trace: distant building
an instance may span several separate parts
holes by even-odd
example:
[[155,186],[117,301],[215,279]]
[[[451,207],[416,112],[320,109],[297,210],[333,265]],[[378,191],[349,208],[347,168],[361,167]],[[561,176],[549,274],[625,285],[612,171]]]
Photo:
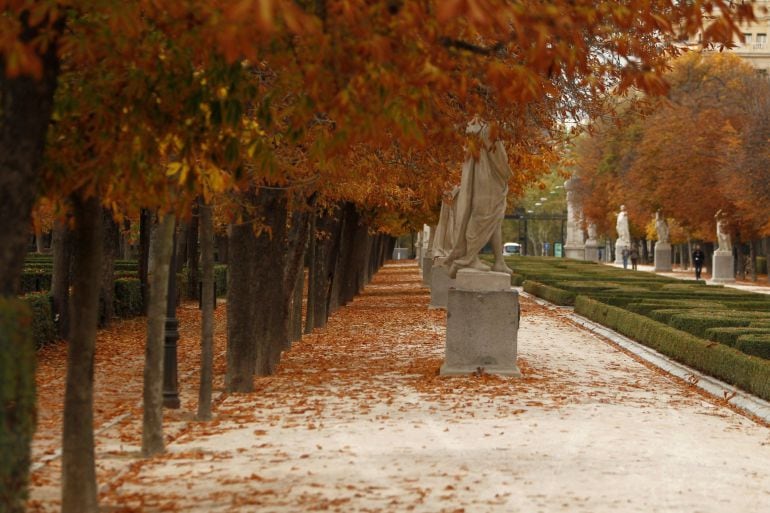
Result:
[[[732,52],[746,60],[761,73],[766,75],[770,73],[770,43],[767,38],[770,33],[770,11],[770,0],[754,0],[754,10],[757,21],[750,24],[743,24],[741,28],[743,35],[743,42],[736,38],[734,42],[735,47],[723,50]],[[688,42],[687,46],[696,47],[701,39],[700,35]]]

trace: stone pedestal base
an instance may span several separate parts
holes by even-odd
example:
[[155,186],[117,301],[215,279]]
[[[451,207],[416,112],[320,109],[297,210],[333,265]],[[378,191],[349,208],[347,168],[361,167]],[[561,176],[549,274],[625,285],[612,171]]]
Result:
[[587,242],[584,249],[585,257],[584,255],[585,260],[589,261],[598,262],[600,261],[599,254],[599,249],[598,245],[594,244],[592,245]]
[[666,243],[656,242],[654,250],[654,269],[656,272],[661,271],[668,272],[672,271],[672,248],[670,243]]
[[565,251],[565,257],[578,260],[582,260],[586,259],[586,254],[584,246],[580,245],[567,245],[564,247]]
[[431,285],[431,275],[433,264],[433,257],[423,257],[421,266],[422,270],[422,280],[424,285],[429,286]]
[[431,274],[431,282],[430,286],[431,294],[430,308],[439,308],[446,309],[448,304],[448,295],[450,288],[455,287],[456,280],[449,277],[448,268],[439,264],[438,259],[434,264]]
[[713,254],[712,283],[732,283],[735,281],[733,257],[732,252],[722,252],[718,251]]
[[[509,287],[508,290],[487,291],[467,290],[456,288],[449,290],[448,299],[445,360],[440,370],[440,375],[467,375],[476,372],[508,376],[520,377],[521,373],[516,363],[517,357],[517,335],[519,323],[519,307],[518,292]],[[458,288],[460,275],[458,272]]]
[[482,291],[506,291],[511,289],[511,276],[507,273],[491,271],[482,271],[467,268],[458,270],[456,277],[456,288],[465,290]]
[[614,263],[621,265],[623,264],[622,252],[624,248],[630,251],[630,246],[623,241],[618,239],[615,245],[615,259]]

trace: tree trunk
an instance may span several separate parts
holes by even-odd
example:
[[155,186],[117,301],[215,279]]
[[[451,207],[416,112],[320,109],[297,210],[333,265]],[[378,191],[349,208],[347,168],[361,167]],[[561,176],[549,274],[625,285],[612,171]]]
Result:
[[757,282],[757,252],[758,240],[751,240],[749,244],[750,256],[750,270],[751,274],[750,276],[752,282]]
[[293,288],[293,280],[287,283],[286,274],[288,247],[286,224],[288,218],[286,190],[262,188],[257,196],[257,205],[265,224],[270,230],[263,230],[257,239],[257,251],[251,259],[255,260],[253,315],[257,323],[257,338],[258,342],[256,375],[269,375],[273,373],[280,358],[281,351],[286,348],[289,338],[288,332],[290,292]]
[[148,283],[149,257],[150,235],[152,219],[152,215],[148,209],[141,209],[140,214],[139,252],[138,265],[138,271],[142,296],[142,310],[146,315],[148,302],[148,292],[149,288]]
[[147,333],[145,357],[143,399],[142,453],[146,458],[164,451],[163,427],[163,366],[168,287],[175,221],[173,214],[166,214],[153,232],[151,239],[149,278],[150,282],[147,321]]
[[99,309],[99,282],[93,278],[98,275],[101,267],[102,237],[102,216],[98,199],[94,197],[84,199],[79,196],[73,196],[73,208],[75,224],[74,237],[74,263],[71,326],[68,349],[66,387],[65,391],[62,450],[62,513],[98,513],[95,465],[93,419],[93,380],[95,341]]
[[106,327],[114,316],[114,262],[119,250],[119,242],[120,232],[118,224],[115,221],[110,210],[106,209],[102,209],[103,223],[103,253],[101,270],[100,275],[100,298],[99,327]]
[[199,230],[199,209],[197,203],[193,205],[192,217],[188,226],[187,239],[187,267],[188,271],[187,278],[187,294],[188,299],[199,299],[198,294],[200,278],[199,267],[199,246],[198,242]]
[[650,262],[650,257],[648,249],[648,246],[646,238],[641,238],[641,246],[642,250],[641,261],[647,264]]
[[188,248],[187,241],[189,237],[189,227],[190,223],[182,221],[179,222],[177,227],[176,250],[176,262],[175,271],[177,274],[181,272],[187,262],[187,250]]
[[[252,297],[251,293],[253,274],[251,262],[256,250],[256,239],[251,223],[230,225],[229,232],[229,253],[232,263],[228,268],[227,278],[228,282],[227,295],[227,367],[225,380],[227,392],[253,392],[253,377],[255,372],[257,355],[257,342],[255,336],[254,320],[252,314]],[[253,191],[247,194],[253,196]]]
[[201,368],[197,416],[199,420],[211,420],[213,376],[214,295],[214,234],[212,208],[201,198],[199,206],[200,220],[200,243],[202,266],[202,296],[201,300],[202,306],[201,339]]
[[228,239],[227,235],[215,235],[215,241],[216,253],[217,257],[216,262],[222,264],[228,264]]
[[339,250],[340,236],[342,225],[340,208],[336,208],[333,213],[325,213],[317,219],[317,231],[322,233],[323,237],[316,242],[316,250],[315,265],[313,280],[315,281],[313,302],[314,306],[313,321],[316,328],[324,327],[330,314],[329,305],[331,294],[331,286],[333,279],[334,267]]
[[[7,77],[4,59],[0,55],[0,217],[4,226],[0,232],[0,296],[13,296],[19,293],[19,279],[22,272],[27,248],[30,215],[39,190],[40,172],[47,132],[52,110],[54,93],[56,89],[59,66],[57,38],[63,27],[63,18],[47,36],[49,44],[45,54],[39,55],[41,63],[41,78],[37,79],[27,75]],[[21,41],[28,42],[40,36],[38,28],[29,26],[29,10],[21,18]]]
[[328,310],[329,314],[333,313],[349,301],[349,292],[350,285],[349,280],[352,273],[351,264],[351,259],[353,251],[353,244],[358,226],[358,215],[353,204],[348,202],[344,206],[342,210],[342,224],[339,242],[339,250],[334,265],[330,297]]
[[743,244],[739,237],[738,237],[734,245],[735,249],[735,253],[737,261],[737,277],[741,280],[745,280],[746,276],[746,262]]
[[51,293],[53,304],[53,313],[56,320],[58,338],[66,339],[69,333],[69,292],[71,281],[71,255],[72,251],[71,236],[68,226],[68,220],[62,221],[57,220],[54,224],[52,235],[52,243],[53,263]]
[[316,292],[316,288],[318,284],[314,277],[316,273],[316,268],[318,264],[317,257],[317,242],[316,235],[317,211],[311,214],[310,226],[308,236],[308,251],[306,257],[308,272],[308,287],[304,333],[308,334],[312,333],[314,325],[314,317]]
[[293,290],[292,298],[291,317],[290,338],[291,342],[296,342],[302,338],[302,305],[304,293],[305,276],[304,265],[297,274]]
[[293,212],[291,218],[291,225],[288,235],[285,267],[284,272],[284,288],[288,294],[286,299],[290,306],[289,312],[290,320],[288,334],[288,341],[295,341],[301,339],[302,327],[302,303],[304,284],[304,268],[312,222],[311,220],[315,215],[315,202],[318,195],[314,194],[306,199],[307,209],[298,209]]

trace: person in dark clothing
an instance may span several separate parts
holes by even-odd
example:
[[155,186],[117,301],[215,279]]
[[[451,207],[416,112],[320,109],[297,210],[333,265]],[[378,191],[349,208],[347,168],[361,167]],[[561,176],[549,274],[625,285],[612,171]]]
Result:
[[632,266],[632,270],[637,270],[637,264],[639,257],[639,253],[638,248],[635,244],[631,249],[630,254],[630,258]]
[[700,279],[701,275],[702,267],[705,259],[705,255],[700,246],[696,244],[694,250],[692,254],[692,259],[695,270],[695,276],[696,280]]

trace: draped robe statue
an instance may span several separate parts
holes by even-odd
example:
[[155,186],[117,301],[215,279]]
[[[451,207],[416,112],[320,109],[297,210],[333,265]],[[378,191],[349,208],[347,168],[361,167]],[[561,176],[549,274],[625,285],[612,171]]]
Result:
[[665,218],[660,211],[656,211],[656,226],[657,236],[658,242],[663,243],[669,243],[669,228]]
[[509,273],[513,272],[505,264],[502,253],[502,221],[505,216],[508,181],[512,173],[504,147],[500,141],[491,142],[489,136],[489,125],[476,119],[470,122],[465,132],[479,136],[481,147],[478,158],[469,155],[463,166],[460,190],[456,199],[456,217],[454,246],[445,263],[449,268],[449,274],[453,279],[460,268],[468,268],[489,271],[490,267],[479,260],[478,255],[482,248],[491,241],[496,261],[490,270]]
[[432,254],[434,258],[446,258],[451,252],[453,248],[455,239],[456,202],[460,187],[456,186],[452,190],[445,193],[442,202],[439,221],[436,230],[433,245],[433,252]]

